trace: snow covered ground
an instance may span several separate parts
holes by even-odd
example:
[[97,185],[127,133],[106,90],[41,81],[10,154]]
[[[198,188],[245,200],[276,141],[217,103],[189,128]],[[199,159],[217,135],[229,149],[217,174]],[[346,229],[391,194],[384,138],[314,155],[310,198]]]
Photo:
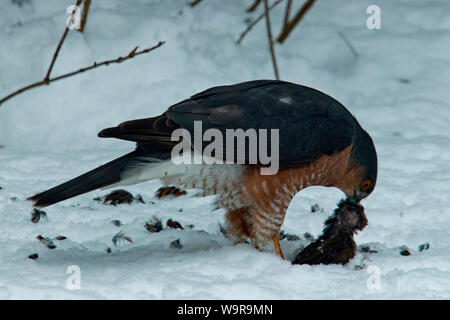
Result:
[[[233,246],[219,231],[219,222],[223,222],[223,211],[214,209],[212,198],[196,199],[188,195],[173,199],[155,200],[154,193],[161,184],[153,182],[126,188],[134,194],[141,193],[146,203],[107,207],[92,199],[107,192],[96,191],[47,208],[48,222],[34,224],[30,222],[31,205],[23,199],[95,167],[132,149],[131,143],[95,138],[98,131],[126,120],[156,115],[172,104],[210,86],[273,77],[264,22],[255,27],[239,47],[234,43],[245,28],[246,9],[253,1],[205,0],[194,9],[188,7],[185,0],[93,0],[85,34],[70,31],[53,71],[57,75],[101,60],[126,54],[138,44],[142,49],[164,39],[167,44],[153,52],[121,64],[99,69],[22,94],[0,106],[0,146],[0,195],[0,299],[154,299],[223,299],[357,299],[450,298],[450,89],[450,3],[446,0],[355,0],[349,1],[319,0],[283,46],[276,45],[282,79],[313,87],[331,95],[346,105],[373,137],[379,156],[379,178],[375,191],[364,203],[370,225],[355,238],[359,246],[368,246],[377,253],[360,253],[346,266],[298,266],[277,258],[271,245],[259,252],[248,245]],[[67,19],[66,7],[74,2],[66,0],[4,0],[0,14],[0,97],[31,81],[42,79]],[[298,194],[291,204],[283,228],[286,233],[319,235],[324,221],[343,195],[337,189],[311,188]],[[183,231],[172,229],[150,234],[143,226],[154,214],[164,221],[170,218],[195,228]],[[380,5],[382,30],[369,30],[366,26],[366,8],[372,4]],[[67,267],[77,265],[81,272],[81,290],[69,290]],[[35,237],[40,234],[49,237],[66,236],[67,240],[55,241],[58,247],[53,250],[46,249]],[[305,240],[281,242],[287,258],[292,259]],[[110,239],[121,230],[134,241],[115,247]],[[274,33],[278,33],[284,5],[280,4],[272,13]],[[344,33],[359,53],[356,59],[337,32]],[[184,248],[172,250],[170,243],[179,238]],[[400,255],[400,246],[408,246],[411,256]],[[324,210],[312,214],[310,208],[316,202]],[[369,285],[379,272],[380,288]],[[429,250],[418,251],[418,246],[429,243]],[[124,225],[118,228],[110,222],[119,219]],[[27,258],[37,252],[37,261]]]

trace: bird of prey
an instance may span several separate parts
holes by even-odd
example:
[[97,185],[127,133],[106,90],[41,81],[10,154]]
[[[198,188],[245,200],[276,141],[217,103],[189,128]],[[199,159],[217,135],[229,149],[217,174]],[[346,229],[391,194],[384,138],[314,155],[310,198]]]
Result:
[[[230,85],[213,87],[171,106],[161,115],[149,118],[128,121],[111,128],[104,129],[98,135],[105,138],[110,137],[137,142],[135,150],[76,178],[29,198],[36,207],[45,207],[75,196],[100,188],[138,183],[158,178],[167,185],[201,190],[201,195],[216,195],[217,206],[226,210],[226,233],[236,242],[250,241],[256,249],[273,241],[277,254],[283,257],[278,236],[289,204],[297,192],[310,186],[336,187],[345,192],[347,207],[353,204],[359,208],[359,203],[373,191],[377,180],[377,155],[372,139],[355,118],[344,106],[333,98],[317,90],[285,81],[269,80],[257,80]],[[171,138],[175,129],[184,129],[193,134],[195,121],[201,121],[203,133],[209,129],[216,129],[225,134],[230,129],[279,130],[278,146],[278,171],[271,175],[261,174],[262,162],[250,163],[247,156],[241,164],[236,161],[222,163],[182,165],[172,163],[172,150],[178,142]],[[333,219],[339,224],[351,223],[351,218]],[[321,261],[333,261],[334,257],[317,257]]]

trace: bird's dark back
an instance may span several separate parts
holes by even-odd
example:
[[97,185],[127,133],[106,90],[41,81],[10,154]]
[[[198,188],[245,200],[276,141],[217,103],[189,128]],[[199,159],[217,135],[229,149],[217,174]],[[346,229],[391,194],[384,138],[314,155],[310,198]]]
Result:
[[352,114],[340,103],[332,97],[312,88],[284,81],[270,80],[257,80],[226,86],[214,87],[199,93],[190,98],[170,107],[167,113],[168,117],[178,125],[193,132],[193,122],[201,120],[203,125],[203,130],[214,128],[223,131],[227,129],[278,129],[280,138],[279,145],[281,167],[291,167],[314,161],[321,154],[331,155],[343,150],[351,144],[360,126]]

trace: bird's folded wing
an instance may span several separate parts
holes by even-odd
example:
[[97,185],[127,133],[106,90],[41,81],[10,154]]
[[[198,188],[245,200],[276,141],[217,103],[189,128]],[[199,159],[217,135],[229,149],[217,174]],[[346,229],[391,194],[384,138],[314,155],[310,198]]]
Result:
[[172,132],[178,128],[185,128],[194,136],[194,121],[201,121],[202,133],[211,128],[218,129],[225,135],[227,129],[256,129],[279,130],[279,159],[280,167],[293,167],[313,161],[322,154],[330,155],[341,151],[351,145],[355,130],[355,119],[339,102],[327,95],[314,89],[282,81],[268,80],[257,80],[234,85],[210,88],[172,106],[162,115],[151,118],[128,121],[123,123],[116,127],[105,129],[99,133],[99,137],[112,137],[137,142],[141,146],[154,146],[160,148],[172,148],[177,142],[171,140]]
[[[170,107],[166,113],[171,120],[181,127],[187,129],[192,133],[194,129],[194,121],[201,121],[203,131],[211,128],[218,129],[225,135],[227,129],[255,129],[279,130],[279,159],[280,167],[293,167],[314,161],[321,154],[331,155],[341,151],[351,145],[354,136],[356,120],[344,106],[331,97],[317,90],[287,82],[270,80],[259,80],[234,85],[217,87],[209,89]],[[269,141],[269,145],[275,141]]]

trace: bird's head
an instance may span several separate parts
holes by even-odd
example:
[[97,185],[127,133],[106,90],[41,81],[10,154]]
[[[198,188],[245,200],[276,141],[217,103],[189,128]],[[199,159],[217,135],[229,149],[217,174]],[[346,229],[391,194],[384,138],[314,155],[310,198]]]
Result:
[[333,235],[332,233],[344,232],[351,236],[358,231],[363,230],[367,226],[368,222],[365,214],[364,207],[360,204],[355,204],[352,200],[346,199],[340,202],[332,217],[327,221],[326,225],[331,225],[332,227],[325,233],[332,237]]
[[377,179],[378,163],[376,150],[373,142],[368,133],[361,129],[361,130],[355,137],[351,158],[354,166],[360,168],[358,177],[350,190],[346,190],[347,199],[353,203],[357,204],[372,193],[375,187]]

